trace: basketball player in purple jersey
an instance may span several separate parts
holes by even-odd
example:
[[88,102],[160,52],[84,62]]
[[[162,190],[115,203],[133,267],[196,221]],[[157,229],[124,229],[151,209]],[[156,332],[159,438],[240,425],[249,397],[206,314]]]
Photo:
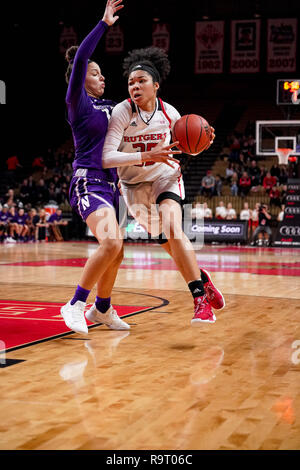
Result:
[[[95,303],[97,311],[87,319],[93,322],[106,324],[109,328],[119,330],[130,329],[129,325],[120,319],[110,302],[111,294],[119,266],[123,258],[123,244],[116,216],[119,194],[117,186],[117,178],[116,169],[112,168],[105,170],[102,166],[102,150],[111,112],[115,103],[110,100],[101,99],[105,88],[105,80],[98,64],[90,59],[99,41],[108,28],[116,22],[119,17],[114,14],[123,7],[122,0],[108,0],[103,18],[83,41],[79,47],[71,47],[66,53],[66,57],[69,62],[66,78],[68,85],[66,100],[68,115],[68,121],[72,130],[75,149],[75,158],[73,164],[73,176],[71,181],[69,194],[71,207],[81,216],[97,239],[100,245],[86,263],[73,297],[68,303],[61,308],[61,313],[68,328],[79,333],[89,333],[83,312],[91,289],[97,284],[97,295]],[[107,222],[105,235],[100,232],[99,228],[104,221]]]
[[[104,169],[102,163],[102,152],[109,119],[115,103],[109,100],[102,100],[105,86],[105,80],[98,64],[89,60],[99,41],[109,26],[113,25],[119,17],[114,14],[123,7],[122,0],[108,0],[103,18],[84,40],[78,48],[74,46],[67,51],[66,57],[70,64],[66,74],[68,85],[66,100],[68,112],[68,120],[72,129],[75,147],[75,158],[73,164],[74,171],[70,186],[70,205],[85,221],[100,245],[96,252],[89,258],[84,268],[76,290],[72,299],[60,309],[67,326],[74,331],[80,333],[87,333],[88,331],[84,315],[84,310],[87,298],[92,288],[97,284],[97,296],[94,305],[86,314],[86,318],[93,323],[103,323],[112,329],[125,330],[131,329],[129,325],[120,319],[110,303],[112,290],[119,266],[123,258],[123,240],[116,216],[118,207],[119,193],[117,186],[117,172],[115,168]],[[180,152],[171,150],[172,145],[162,146],[155,156],[150,152],[146,159],[158,161],[170,166],[169,160],[174,160],[171,155]],[[101,230],[105,225],[105,232]]]

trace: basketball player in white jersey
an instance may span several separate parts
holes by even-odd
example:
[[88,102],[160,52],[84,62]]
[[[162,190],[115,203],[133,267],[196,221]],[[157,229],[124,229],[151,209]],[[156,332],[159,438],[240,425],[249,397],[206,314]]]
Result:
[[222,309],[225,303],[222,295],[213,284],[207,271],[198,268],[194,250],[189,240],[182,230],[182,202],[185,197],[183,180],[179,163],[171,156],[167,163],[161,159],[162,154],[167,154],[175,144],[170,144],[172,130],[180,115],[174,107],[157,97],[161,80],[165,79],[170,69],[168,58],[162,49],[152,47],[145,49],[133,50],[124,61],[124,69],[127,76],[130,99],[119,103],[113,110],[103,150],[103,168],[117,167],[123,196],[130,212],[159,242],[172,257],[186,282],[194,299],[194,316],[191,322],[196,326],[201,322],[214,323],[216,318],[211,308]]

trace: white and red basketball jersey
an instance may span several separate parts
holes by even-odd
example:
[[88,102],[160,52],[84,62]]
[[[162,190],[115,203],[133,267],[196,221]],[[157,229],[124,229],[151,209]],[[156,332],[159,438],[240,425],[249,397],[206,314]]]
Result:
[[[147,181],[151,182],[162,176],[167,178],[172,176],[175,177],[180,175],[180,165],[173,163],[176,168],[172,168],[164,163],[141,162],[141,152],[149,151],[162,140],[167,146],[171,141],[171,132],[176,121],[181,117],[177,110],[171,105],[164,102],[159,98],[157,98],[154,112],[148,113],[142,110],[129,99],[122,102],[115,106],[110,120],[103,151],[104,159],[115,161],[118,168],[118,174],[121,181],[128,184],[134,184]],[[131,162],[136,162],[136,164],[131,166],[126,166],[126,160]]]

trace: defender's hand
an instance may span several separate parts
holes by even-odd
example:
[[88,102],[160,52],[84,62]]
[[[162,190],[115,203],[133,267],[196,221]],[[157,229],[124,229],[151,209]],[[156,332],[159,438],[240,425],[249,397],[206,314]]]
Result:
[[116,12],[124,7],[125,6],[121,4],[123,0],[108,0],[107,2],[105,11],[103,16],[102,21],[106,22],[109,26],[112,26],[119,18],[119,16],[114,16]]

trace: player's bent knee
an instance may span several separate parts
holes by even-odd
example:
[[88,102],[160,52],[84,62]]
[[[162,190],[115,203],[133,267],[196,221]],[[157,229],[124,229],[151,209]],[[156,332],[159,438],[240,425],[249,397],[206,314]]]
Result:
[[122,240],[117,239],[113,239],[107,238],[101,243],[103,247],[106,251],[111,257],[115,258],[120,255],[120,252],[122,252],[122,259],[123,257],[122,245],[123,246]]

